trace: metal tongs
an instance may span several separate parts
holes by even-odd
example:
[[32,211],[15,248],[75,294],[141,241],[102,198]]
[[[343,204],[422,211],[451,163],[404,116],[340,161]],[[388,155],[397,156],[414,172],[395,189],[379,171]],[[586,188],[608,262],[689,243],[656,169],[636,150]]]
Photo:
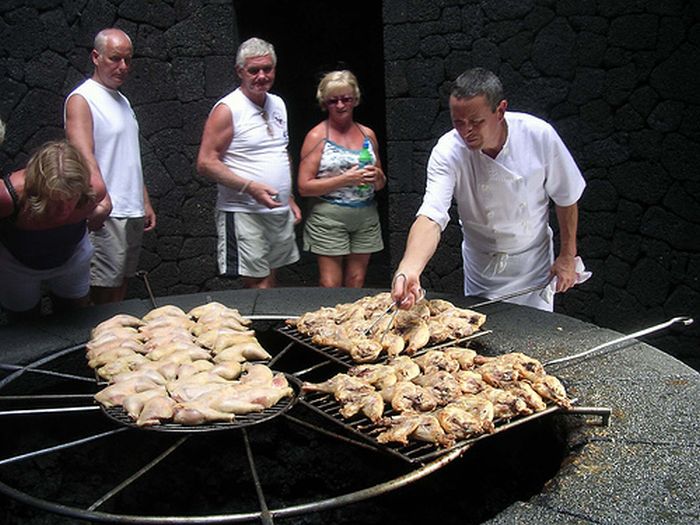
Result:
[[[391,313],[391,317],[379,340],[380,344],[388,332],[391,328],[397,315],[400,310],[398,301],[393,301],[372,323],[364,332],[364,336],[369,336],[377,325],[379,324],[381,320]],[[395,282],[399,277],[403,277],[406,281],[406,277],[403,273],[395,274],[392,284],[392,289]],[[425,289],[421,288],[420,290],[421,294],[419,301],[425,297]]]

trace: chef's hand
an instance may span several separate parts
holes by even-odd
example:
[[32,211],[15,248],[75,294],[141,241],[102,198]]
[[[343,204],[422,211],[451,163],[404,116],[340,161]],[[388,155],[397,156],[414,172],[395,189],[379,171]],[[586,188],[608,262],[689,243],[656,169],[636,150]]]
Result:
[[245,187],[245,191],[259,203],[271,209],[283,206],[285,204],[280,201],[278,191],[271,186],[261,182],[252,181]]
[[556,259],[551,269],[550,274],[552,277],[557,276],[556,291],[557,293],[566,291],[575,285],[577,280],[577,275],[575,269],[575,257],[570,255],[559,255]]
[[401,272],[395,274],[392,284],[391,296],[400,309],[409,309],[424,296],[424,292],[420,284],[419,274],[405,273]]

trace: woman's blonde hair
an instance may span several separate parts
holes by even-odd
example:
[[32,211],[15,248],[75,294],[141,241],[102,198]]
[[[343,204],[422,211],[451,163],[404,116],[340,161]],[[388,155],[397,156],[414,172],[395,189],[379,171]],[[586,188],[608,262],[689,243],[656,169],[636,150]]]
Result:
[[79,199],[75,208],[79,208],[96,197],[90,183],[90,172],[88,166],[80,152],[66,140],[46,143],[31,156],[26,167],[23,200],[26,204],[29,214],[35,217],[44,217],[48,210],[48,205],[51,201]]
[[347,70],[337,70],[325,74],[320,81],[317,88],[316,98],[320,106],[323,110],[327,109],[325,101],[328,97],[337,92],[348,88],[352,89],[355,100],[354,107],[360,103],[361,94],[357,79],[351,71]]

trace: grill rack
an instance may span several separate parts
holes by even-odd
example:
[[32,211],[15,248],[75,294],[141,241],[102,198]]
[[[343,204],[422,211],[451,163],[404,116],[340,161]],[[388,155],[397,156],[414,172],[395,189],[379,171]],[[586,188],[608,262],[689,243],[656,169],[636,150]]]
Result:
[[[170,422],[147,426],[138,426],[134,420],[128,415],[122,406],[106,407],[96,402],[104,414],[110,419],[120,425],[140,430],[146,430],[158,432],[185,433],[198,433],[245,428],[268,421],[288,411],[295,405],[299,398],[300,388],[300,380],[289,373],[283,373],[293,391],[292,395],[282,399],[274,405],[259,412],[237,415],[232,422],[217,422],[198,425],[185,425]],[[105,382],[97,381],[98,386],[104,386]],[[271,370],[275,374],[280,371]]]
[[[312,337],[300,333],[297,328],[287,325],[275,327],[275,331],[282,334],[309,349],[348,368],[364,363],[355,362],[348,353],[332,346],[319,346],[312,342]],[[421,355],[428,351],[469,342],[492,333],[491,330],[480,330],[468,336],[463,338],[424,347],[411,356],[413,357]],[[375,364],[385,364],[388,360],[388,355],[382,353],[379,358],[371,362]]]
[[[442,447],[434,443],[412,441],[405,445],[394,443],[381,444],[375,439],[385,428],[374,423],[361,414],[345,420],[340,414],[341,406],[331,394],[313,392],[301,394],[298,399],[299,403],[307,407],[343,428],[350,433],[363,439],[377,449],[399,458],[409,463],[422,464],[456,449],[466,449],[481,440],[541,417],[557,412],[567,411],[554,403],[542,411],[508,420],[495,421],[495,431],[459,441],[450,447]],[[397,411],[390,409],[383,414],[388,417],[399,415]]]

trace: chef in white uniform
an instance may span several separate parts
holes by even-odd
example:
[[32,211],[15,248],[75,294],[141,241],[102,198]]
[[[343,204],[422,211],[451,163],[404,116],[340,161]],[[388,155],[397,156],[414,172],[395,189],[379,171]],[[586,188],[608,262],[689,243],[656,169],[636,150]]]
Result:
[[[585,182],[570,153],[551,125],[531,115],[506,111],[507,105],[500,80],[491,71],[475,68],[465,72],[454,82],[449,101],[453,129],[441,137],[433,149],[428,163],[426,193],[408,237],[406,250],[395,275],[392,296],[408,309],[421,295],[420,275],[436,250],[441,236],[449,221],[449,211],[453,198],[457,204],[463,236],[462,249],[465,295],[493,298],[536,285],[544,286],[555,276],[555,292],[564,292],[577,282],[577,262],[576,236],[578,219],[577,203],[585,187]],[[553,310],[552,294],[534,292],[510,300],[545,310]],[[555,260],[549,217],[549,200],[554,202],[560,233],[560,250]]]

